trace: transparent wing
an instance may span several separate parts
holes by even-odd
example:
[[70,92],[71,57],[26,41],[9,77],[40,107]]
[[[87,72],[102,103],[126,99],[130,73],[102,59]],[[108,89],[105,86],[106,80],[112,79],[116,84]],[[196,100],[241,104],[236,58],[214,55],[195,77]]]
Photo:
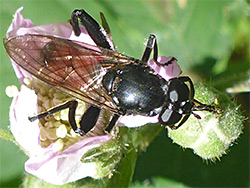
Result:
[[117,107],[114,103],[112,99],[107,93],[101,83],[103,77],[110,68],[118,68],[126,64],[134,62],[134,59],[114,51],[109,50],[79,42],[49,36],[39,35],[24,35],[4,40],[4,45],[9,56],[21,67],[34,76],[43,81],[66,93],[83,101],[89,103],[108,109],[114,112],[118,111]]

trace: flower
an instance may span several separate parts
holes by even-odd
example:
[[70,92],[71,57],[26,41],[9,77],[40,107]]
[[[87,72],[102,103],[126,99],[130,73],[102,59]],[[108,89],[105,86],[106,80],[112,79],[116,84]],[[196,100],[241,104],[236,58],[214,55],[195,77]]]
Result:
[[[112,141],[112,136],[105,134],[103,131],[109,120],[110,115],[108,111],[103,111],[94,129],[89,132],[86,136],[82,137],[74,133],[67,121],[67,112],[63,111],[54,114],[38,121],[30,122],[27,117],[34,115],[60,104],[73,98],[62,93],[34,78],[28,73],[17,65],[12,60],[12,64],[17,77],[22,85],[20,90],[16,94],[13,99],[10,110],[10,115],[11,131],[19,145],[29,157],[25,164],[25,170],[29,173],[52,184],[61,185],[81,179],[88,176],[95,178],[100,178],[109,174],[115,166],[108,164],[105,167],[105,163],[91,162],[97,160],[85,160],[81,157],[86,156],[90,157],[87,153],[95,148]],[[96,45],[83,27],[81,27],[82,34],[78,37],[75,36],[70,23],[57,23],[41,26],[34,26],[31,20],[23,18],[21,14],[22,6],[16,12],[11,25],[6,35],[6,39],[26,34],[40,34],[54,36],[86,43]],[[141,126],[148,123],[155,123],[158,121],[157,116],[153,117],[135,116],[125,116],[120,119],[118,124],[128,126]],[[181,71],[176,61],[167,69],[163,66],[158,66],[152,60],[147,63],[166,80],[170,78],[179,76]],[[79,121],[83,112],[87,109],[87,105],[79,101],[79,105],[76,112],[76,119]],[[164,63],[171,59],[171,57],[160,57],[158,59],[159,63]],[[117,147],[122,148],[117,144],[110,144],[111,150],[115,151]],[[102,147],[106,149],[101,152],[110,153],[105,150],[111,151],[109,147]],[[136,119],[137,124],[130,123]],[[118,162],[122,157],[117,157]],[[105,169],[103,175],[101,169]],[[118,148],[116,152],[121,152]]]
[[[51,121],[30,122],[27,117],[38,113],[38,108],[49,108],[70,98],[71,97],[67,96],[34,78],[28,73],[12,62],[17,77],[22,85],[20,90],[14,97],[10,109],[10,129],[16,140],[29,157],[25,164],[25,170],[31,174],[50,183],[60,185],[78,180],[88,176],[95,178],[95,176],[101,178],[100,167],[94,163],[81,163],[82,156],[92,149],[99,146],[113,138],[109,135],[105,135],[103,131],[97,129],[103,130],[103,126],[105,125],[104,118],[99,119],[96,128],[83,138],[75,134],[63,120],[64,115],[62,113],[53,117],[48,117]],[[69,23],[57,23],[43,26],[35,27],[29,19],[24,19],[20,13],[23,8],[19,8],[16,13],[6,36],[8,38],[13,36],[22,35],[29,33],[36,34],[45,34],[72,39],[75,37]],[[82,27],[82,32],[81,36],[77,38],[88,42],[93,45],[93,42]],[[79,104],[80,108],[76,113],[79,117],[82,109],[87,107],[83,104]]]

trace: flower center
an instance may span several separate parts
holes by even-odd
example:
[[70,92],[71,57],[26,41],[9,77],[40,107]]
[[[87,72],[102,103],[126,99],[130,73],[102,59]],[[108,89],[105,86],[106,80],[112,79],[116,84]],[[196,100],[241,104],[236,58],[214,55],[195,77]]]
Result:
[[[96,126],[86,135],[82,137],[74,132],[70,125],[68,121],[68,108],[47,116],[39,120],[40,136],[40,143],[41,147],[48,147],[50,144],[55,143],[54,145],[57,147],[58,151],[62,151],[80,140],[88,137],[92,137],[96,136],[105,135],[104,131],[105,127],[108,123],[110,117],[110,113],[106,111],[102,110],[101,114],[99,118]],[[75,100],[72,97],[65,94],[42,82],[35,78],[31,81],[25,81],[26,86],[35,91],[37,95],[38,113],[44,112],[69,100]],[[86,109],[87,109],[88,105],[78,100],[78,106],[75,113],[75,118],[77,123],[79,124],[81,118]]]

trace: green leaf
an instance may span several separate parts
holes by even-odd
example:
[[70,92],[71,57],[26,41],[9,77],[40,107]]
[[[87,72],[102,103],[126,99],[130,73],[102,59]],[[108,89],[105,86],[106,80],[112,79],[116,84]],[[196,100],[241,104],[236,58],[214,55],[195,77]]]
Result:
[[[158,31],[159,35],[156,33],[159,39],[159,46],[160,54],[167,55],[169,54],[177,58],[183,70],[189,70],[198,64],[202,63],[205,58],[212,57],[218,60],[226,59],[230,53],[230,33],[226,32],[223,32],[223,28],[226,26],[225,13],[223,10],[229,5],[229,1],[200,1],[194,0],[192,1],[187,1],[186,6],[182,7],[175,1],[168,1],[166,7],[168,7],[172,14],[167,14],[166,10],[157,11],[159,6],[164,6],[160,1],[152,3],[153,9],[159,18],[163,21],[162,26],[165,26]],[[224,68],[226,65],[224,61]],[[158,6],[154,4],[160,4]]]

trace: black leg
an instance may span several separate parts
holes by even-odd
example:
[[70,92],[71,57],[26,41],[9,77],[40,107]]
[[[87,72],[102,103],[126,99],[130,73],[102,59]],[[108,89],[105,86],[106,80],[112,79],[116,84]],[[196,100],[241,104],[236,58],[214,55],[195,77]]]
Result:
[[69,108],[71,108],[72,104],[76,103],[74,102],[78,103],[77,102],[73,100],[74,101],[68,101],[64,103],[54,107],[50,109],[45,112],[43,112],[35,116],[29,117],[28,116],[29,121],[33,122],[34,121],[38,119],[41,119],[47,116],[47,115],[51,115],[62,110]]
[[169,127],[173,130],[176,130],[177,129],[187,121],[190,115],[191,114],[186,114],[181,120],[181,122],[176,126]]
[[77,101],[73,100],[72,101],[68,101],[58,106],[52,108],[45,112],[44,112],[32,117],[28,117],[28,119],[32,122],[38,119],[41,119],[47,116],[47,115],[51,115],[62,110],[69,108],[69,111],[68,116],[69,122],[71,126],[75,132],[81,134],[81,132],[77,126],[75,119],[75,111],[77,107],[78,103]]
[[76,36],[79,36],[81,33],[80,27],[79,26],[78,17],[75,12],[75,10],[72,14],[71,18],[70,23],[72,26],[74,32]]
[[194,97],[195,93],[194,86],[192,81],[189,77],[185,76],[183,77],[181,77],[177,78],[184,82],[189,82],[190,88],[190,96],[189,97],[191,101],[194,101]]
[[79,36],[81,32],[80,29],[78,21],[79,18],[81,22],[87,31],[90,36],[96,44],[97,46],[109,49],[111,49],[111,47],[108,41],[107,42],[107,38],[102,30],[101,26],[86,12],[83,9],[79,10],[77,10],[77,9],[73,11],[72,16],[70,22],[72,26],[76,36]]
[[195,118],[200,119],[202,118],[197,114],[192,111],[192,115],[193,114]]
[[112,130],[120,116],[116,114],[112,117],[112,119],[109,124],[106,128],[105,131],[106,133],[110,133],[111,129]]
[[72,102],[69,107],[68,117],[69,121],[69,123],[75,132],[80,134],[79,129],[77,126],[75,119],[75,112],[78,105],[78,102],[76,101],[72,101]]
[[[207,105],[200,102],[195,99],[194,98],[195,93],[194,86],[192,80],[188,77],[179,77],[178,79],[182,80],[184,82],[189,82],[190,88],[190,100],[193,102],[194,106],[192,107],[192,111],[208,111],[215,114],[220,115],[221,113],[221,109],[218,107],[216,107],[212,105]],[[195,117],[199,119],[198,115],[197,117],[196,115]]]
[[213,105],[207,105],[200,102],[194,99],[193,101],[194,105],[195,106],[191,109],[194,111],[208,111],[215,114],[219,116],[221,115],[222,111],[220,108]]
[[156,36],[152,34],[149,35],[151,36],[149,36],[145,50],[141,59],[142,62],[147,63],[148,59],[149,60],[152,50],[153,50],[153,58],[155,63],[159,66],[167,66],[171,64],[175,61],[176,61],[178,60],[174,57],[173,57],[168,61],[164,63],[160,63],[157,61],[158,55],[158,47],[157,43]]
[[79,130],[81,135],[85,135],[86,134],[95,126],[99,116],[101,109],[95,106],[93,106],[91,105],[85,112],[82,117],[80,123],[80,130]]
[[153,58],[156,63],[159,63],[157,62],[158,54],[158,47],[156,37],[154,36],[155,37],[154,48],[153,54]]
[[158,50],[156,40],[156,36],[152,34],[151,33],[148,39],[146,47],[143,55],[141,59],[141,61],[147,63],[148,59],[149,60],[152,50],[153,48],[154,50],[154,57],[153,57],[156,62],[157,60],[158,54]]

